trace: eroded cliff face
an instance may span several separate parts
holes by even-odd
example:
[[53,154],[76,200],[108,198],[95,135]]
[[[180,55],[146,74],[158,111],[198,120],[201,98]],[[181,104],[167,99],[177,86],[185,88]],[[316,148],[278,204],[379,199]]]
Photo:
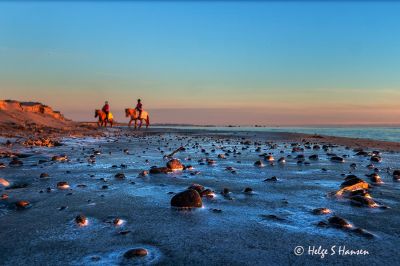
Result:
[[49,106],[36,102],[21,102],[13,100],[0,100],[0,125],[1,135],[8,134],[6,135],[19,134],[40,133],[49,130],[68,130],[74,127],[75,123],[67,119],[59,112],[55,111]]
[[63,115],[58,111],[55,111],[50,107],[46,105],[36,102],[22,102],[11,100],[0,100],[0,110],[1,110],[5,112],[26,112],[31,113],[44,114],[52,117],[58,120],[67,121]]

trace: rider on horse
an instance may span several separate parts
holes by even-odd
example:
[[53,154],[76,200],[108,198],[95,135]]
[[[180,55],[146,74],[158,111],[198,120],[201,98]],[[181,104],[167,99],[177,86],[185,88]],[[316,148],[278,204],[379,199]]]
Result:
[[143,109],[141,101],[141,99],[138,99],[137,102],[136,108],[135,108],[139,113],[138,117],[141,118],[142,111]]
[[106,115],[106,121],[109,121],[110,105],[109,107],[108,101],[105,101],[105,105],[103,106],[102,110]]

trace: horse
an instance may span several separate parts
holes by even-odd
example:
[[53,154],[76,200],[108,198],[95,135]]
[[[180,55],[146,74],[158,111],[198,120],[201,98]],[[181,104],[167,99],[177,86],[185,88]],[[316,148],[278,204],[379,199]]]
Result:
[[139,119],[139,111],[135,110],[137,109],[126,108],[125,111],[126,117],[130,117],[130,120],[128,125],[130,128],[132,121],[135,121],[134,128],[137,129],[137,121],[140,120],[139,130],[141,128],[143,121],[141,120],[145,120],[147,129],[150,124],[149,116],[148,112],[143,110],[141,113],[141,117]]
[[113,117],[110,111],[109,115],[109,119],[107,121],[106,117],[106,113],[101,110],[97,109],[95,111],[95,118],[98,117],[98,121],[97,123],[99,127],[102,127],[104,125],[106,128],[107,126],[107,122],[109,122],[111,127],[113,127]]

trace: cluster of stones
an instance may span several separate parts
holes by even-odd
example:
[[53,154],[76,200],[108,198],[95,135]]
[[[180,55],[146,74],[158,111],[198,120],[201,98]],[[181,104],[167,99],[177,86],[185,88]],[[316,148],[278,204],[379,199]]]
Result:
[[57,140],[55,140],[48,138],[40,138],[36,139],[29,139],[23,142],[23,145],[26,146],[36,146],[49,147],[62,146],[62,143]]

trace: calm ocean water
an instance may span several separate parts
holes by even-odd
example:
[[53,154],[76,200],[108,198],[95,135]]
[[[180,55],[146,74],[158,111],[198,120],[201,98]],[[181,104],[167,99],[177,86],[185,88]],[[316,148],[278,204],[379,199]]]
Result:
[[314,134],[343,137],[362,138],[378,140],[390,141],[395,142],[400,142],[400,127],[196,127],[173,127],[176,128],[197,129],[201,129],[221,131],[243,131],[266,132],[290,132],[310,134]]

